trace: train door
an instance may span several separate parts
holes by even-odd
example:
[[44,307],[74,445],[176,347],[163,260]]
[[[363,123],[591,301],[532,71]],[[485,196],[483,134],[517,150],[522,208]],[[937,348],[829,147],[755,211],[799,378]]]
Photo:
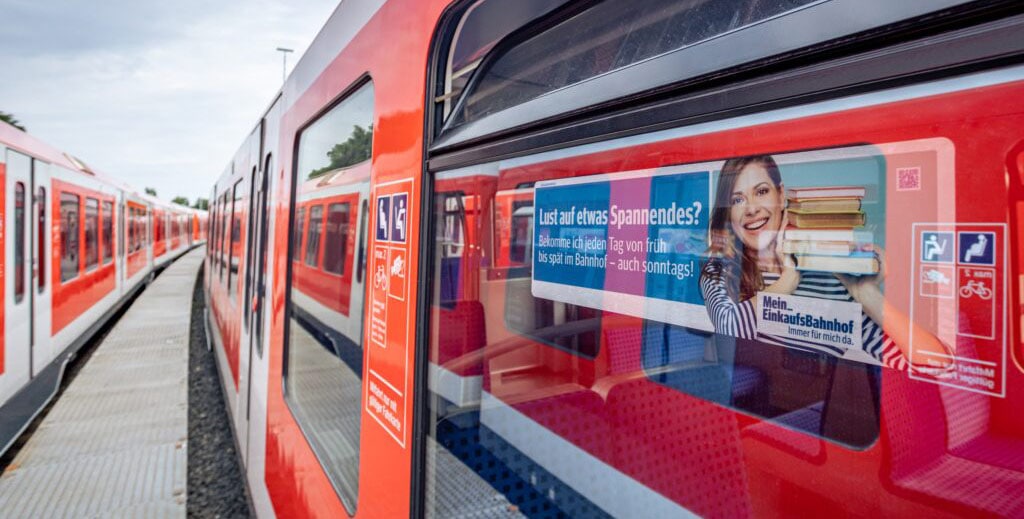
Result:
[[32,260],[31,288],[26,292],[31,292],[31,322],[34,329],[32,343],[32,371],[34,376],[45,367],[55,357],[57,352],[51,350],[50,338],[51,322],[52,275],[51,271],[53,215],[50,173],[50,165],[33,160],[32,196],[25,198],[33,203],[28,217],[30,232],[28,242]]
[[[125,193],[121,192],[119,195],[116,218],[117,218],[117,253],[116,258],[117,264],[116,268],[117,272],[117,282],[122,290],[127,290],[126,284],[127,280],[126,225],[127,214],[126,199]],[[129,220],[128,225],[132,225]]]
[[[264,306],[265,273],[266,255],[266,229],[269,211],[267,191],[268,185],[268,173],[265,167],[252,170],[252,195],[250,199],[250,224],[248,236],[248,244],[245,286],[245,317],[249,331],[248,344],[250,363],[250,380],[252,376],[253,352],[262,358],[262,342],[263,338],[262,327],[262,310]],[[251,409],[251,390],[247,400],[246,416],[248,417]],[[269,166],[269,156],[265,166]]]
[[4,297],[5,311],[5,347],[4,372],[13,376],[14,385],[18,386],[29,378],[31,371],[32,317],[32,261],[30,231],[32,227],[30,223],[32,182],[32,159],[28,156],[8,149],[6,159],[7,169],[5,185],[5,213],[4,232],[6,237],[5,256],[5,292],[10,295]]

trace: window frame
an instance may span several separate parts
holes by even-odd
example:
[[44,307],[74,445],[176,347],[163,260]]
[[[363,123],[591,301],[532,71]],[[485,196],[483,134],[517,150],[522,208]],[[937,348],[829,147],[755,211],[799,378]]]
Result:
[[[82,243],[83,223],[82,198],[79,194],[65,190],[60,190],[60,199],[61,230],[66,226],[65,215],[65,206],[71,207],[73,201],[74,208],[74,220],[75,224],[74,233],[62,231],[61,236],[60,282],[62,285],[80,277],[82,269]],[[71,271],[65,270],[65,266],[70,266],[70,263],[65,263],[66,253],[71,250],[67,243],[71,240],[64,238],[70,236],[74,234],[75,260],[73,275],[68,275]]]
[[50,258],[46,253],[46,239],[49,234],[49,229],[47,225],[47,189],[43,186],[39,186],[37,190],[37,237],[38,272],[37,285],[37,291],[41,294],[45,292],[47,286],[46,282],[47,264]]
[[13,253],[14,257],[14,304],[20,304],[24,301],[27,288],[29,284],[26,280],[27,268],[26,254],[29,250],[25,243],[31,233],[26,231],[25,227],[27,222],[26,216],[31,205],[27,203],[25,182],[16,181],[14,192],[14,224],[15,228]]
[[[1020,61],[1024,54],[1024,41],[1012,37],[1024,27],[1024,16],[1006,14],[1007,3],[992,5],[964,5],[857,34],[825,46],[694,79],[686,83],[669,83],[644,91],[639,88],[619,88],[606,104],[589,104],[583,109],[568,111],[549,96],[538,102],[539,108],[519,104],[520,112],[540,114],[523,120],[487,118],[456,131],[444,129],[443,101],[437,101],[445,79],[442,66],[460,11],[452,8],[438,25],[433,41],[425,106],[426,118],[422,200],[434,200],[434,174],[504,159],[514,164],[516,157],[552,152],[565,148],[795,106],[871,91],[877,91]],[[429,362],[430,326],[417,328],[414,373],[417,389],[414,402],[411,515],[424,516],[427,509],[427,435],[431,428],[430,391],[426,385]],[[432,304],[432,283],[423,283],[418,287],[417,320],[429,323]],[[427,211],[421,223],[423,236],[433,236],[432,227],[438,223],[433,211]],[[434,272],[434,258],[428,246],[419,261],[423,272]],[[814,25],[822,29],[852,22],[842,16]],[[857,12],[861,21],[886,10],[860,7]],[[910,2],[901,6],[931,7],[924,2]],[[627,89],[636,93],[627,100],[621,97]],[[916,23],[912,32],[905,28]]]
[[[85,253],[84,257],[86,274],[100,268],[101,251],[100,234],[100,206],[98,198],[87,196],[84,201],[83,222]],[[89,218],[95,218],[94,231],[94,244],[92,248],[95,253],[95,262],[90,264],[89,227]],[[90,216],[91,202],[94,204],[94,213]]]
[[114,203],[110,200],[102,200],[100,210],[100,241],[101,245],[100,258],[101,265],[106,266],[111,264],[114,259],[114,246],[115,242],[114,237]]
[[[317,203],[309,206],[308,217],[308,225],[306,229],[305,242],[305,247],[303,253],[303,262],[305,266],[316,269],[320,269],[320,257],[322,250],[322,242],[324,238],[324,204]],[[316,222],[314,220],[314,212],[318,212],[318,218]]]
[[[322,264],[323,271],[331,275],[338,276],[344,276],[346,273],[346,260],[348,256],[348,236],[350,228],[351,208],[351,202],[331,202],[326,204],[326,212],[324,220],[324,240]],[[336,271],[329,268],[328,257],[332,245],[339,245],[338,258],[339,269]],[[331,216],[334,213],[333,208],[338,208],[339,214],[344,214],[344,221],[338,223],[339,229],[332,233],[330,230]],[[332,244],[332,236],[339,242]]]
[[[354,516],[358,509],[358,492],[351,498],[341,491],[342,485],[335,481],[336,476],[329,472],[320,460],[320,454],[293,408],[293,397],[288,390],[289,382],[289,363],[291,330],[294,312],[291,291],[295,285],[294,281],[295,269],[304,258],[299,258],[295,249],[295,219],[297,211],[304,211],[307,220],[312,211],[305,211],[309,204],[300,204],[298,198],[299,188],[304,180],[300,178],[298,155],[302,133],[326,116],[335,108],[365,87],[371,89],[374,95],[371,111],[372,116],[376,119],[377,94],[373,80],[369,73],[364,73],[346,88],[340,92],[338,96],[322,110],[312,116],[296,130],[293,145],[293,155],[289,204],[288,252],[285,257],[293,259],[286,262],[284,323],[281,378],[281,387],[285,403],[291,416],[317,460],[318,465],[327,478],[349,516]],[[373,159],[376,128],[371,129],[371,145],[370,158],[371,164]],[[364,459],[360,458],[354,483],[357,489],[360,485],[359,469]],[[306,231],[300,237],[299,250],[303,251],[307,245],[303,243]],[[361,441],[357,438],[355,448],[358,453],[362,447]],[[363,413],[359,412],[360,430],[362,431]],[[362,399],[362,390],[359,394],[349,396]]]
[[[866,41],[892,44],[891,39],[917,20],[924,20],[916,35],[929,25],[941,29],[952,23],[967,23],[991,10],[994,6],[980,6],[967,0],[912,0],[895,4],[882,0],[823,0],[766,20],[567,86],[468,123],[453,127],[437,112],[444,109],[432,103],[428,111],[433,117],[433,139],[428,139],[429,155],[444,154],[523,132],[534,126],[568,120],[586,112],[609,112],[617,108],[632,109],[641,99],[654,100],[671,91],[700,92],[702,88],[732,85],[761,71],[774,72],[786,64],[814,61],[834,62],[841,52],[863,50]],[[547,27],[575,14],[576,9],[563,8],[538,21],[538,29],[515,31],[491,50],[474,72],[451,112],[457,113],[482,76],[503,53]],[[444,72],[435,65],[434,74],[442,85]],[[431,169],[448,167],[445,161],[431,165]],[[604,133],[609,134],[607,120],[602,120]],[[699,96],[708,105],[706,93]],[[745,54],[737,53],[736,49],[747,49]],[[696,111],[707,111],[709,107],[703,106]],[[519,151],[530,146],[515,146]]]

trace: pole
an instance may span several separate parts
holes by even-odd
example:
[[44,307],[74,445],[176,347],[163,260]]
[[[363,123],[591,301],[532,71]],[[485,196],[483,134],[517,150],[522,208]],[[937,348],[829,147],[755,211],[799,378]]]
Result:
[[283,62],[282,65],[282,83],[284,83],[286,79],[287,61],[287,55],[295,50],[287,48],[279,47],[275,50],[282,53]]

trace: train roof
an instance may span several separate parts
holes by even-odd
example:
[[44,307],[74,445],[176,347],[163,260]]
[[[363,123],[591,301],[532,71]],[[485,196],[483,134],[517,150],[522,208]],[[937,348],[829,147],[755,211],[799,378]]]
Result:
[[129,184],[115,177],[108,175],[89,166],[80,159],[60,150],[37,138],[7,123],[0,121],[0,145],[2,145],[51,164],[57,165],[73,172],[89,176],[127,193],[131,194],[134,198],[144,200],[155,206],[163,207],[180,208],[190,211],[199,211],[192,208],[169,203],[141,192]]

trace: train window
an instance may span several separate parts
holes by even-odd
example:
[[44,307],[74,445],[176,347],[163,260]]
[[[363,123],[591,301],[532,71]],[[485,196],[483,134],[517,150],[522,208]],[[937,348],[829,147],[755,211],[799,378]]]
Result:
[[25,243],[26,237],[25,226],[26,220],[25,215],[26,211],[25,186],[22,182],[15,183],[15,216],[14,223],[15,227],[14,248],[15,271],[14,294],[16,303],[21,302],[24,297],[25,287],[25,276],[26,272],[25,265],[26,261],[25,254]]
[[85,255],[86,271],[91,270],[99,265],[99,207],[98,200],[87,197],[85,207]]
[[230,264],[227,284],[229,296],[233,299],[237,296],[238,289],[237,284],[237,278],[240,266],[242,250],[241,238],[242,228],[242,205],[243,191],[242,180],[238,180],[235,184],[233,188],[230,237],[230,243],[228,255]]
[[816,0],[779,0],[749,3],[727,2],[677,2],[670,0],[641,0],[630,2],[604,2],[555,24],[550,28],[522,41],[498,55],[480,71],[452,117],[452,125],[462,124],[519,104],[547,93],[714,37],[790,11]]
[[37,241],[38,275],[38,291],[42,294],[46,285],[46,277],[48,258],[46,252],[46,239],[49,233],[49,230],[46,224],[46,209],[47,205],[46,190],[44,187],[39,187],[37,197]]
[[220,275],[223,282],[228,263],[230,231],[231,203],[232,201],[230,197],[231,193],[229,189],[222,195],[223,211],[221,215],[221,234],[219,244],[219,250],[218,259],[220,266]]
[[335,203],[329,205],[326,222],[323,267],[326,272],[341,275],[345,274],[345,263],[348,252],[349,216],[350,203]]
[[315,124],[303,131],[303,138],[300,144],[298,168],[304,179],[320,177],[330,172],[352,166],[370,159],[373,127],[372,128],[373,88],[362,87],[341,102]]
[[472,73],[479,65],[484,55],[498,42],[514,30],[566,3],[568,0],[523,0],[512,3],[487,0],[479,0],[466,9],[455,32],[446,65],[444,94],[440,99],[445,101],[445,116],[450,112],[452,100],[458,99]]
[[322,235],[323,221],[323,206],[319,205],[315,205],[310,208],[310,212],[309,225],[306,237],[306,246],[304,260],[306,265],[316,267],[318,264],[320,245]]
[[78,276],[80,267],[80,245],[79,240],[80,196],[62,191],[61,196],[60,214],[61,218],[60,222],[61,272],[61,282],[68,281]]
[[359,244],[356,271],[356,279],[358,283],[362,283],[365,274],[366,266],[366,239],[369,213],[368,206],[368,200],[363,200],[359,218]]
[[299,261],[301,250],[302,240],[304,233],[306,220],[305,217],[305,207],[300,207],[297,212],[295,221],[296,223],[294,234],[293,232],[292,255],[292,261]]
[[129,253],[134,253],[136,249],[137,213],[137,210],[133,207],[128,206],[127,238],[127,247]]
[[102,254],[104,265],[112,262],[114,253],[113,224],[113,203],[108,201],[103,202],[102,220],[103,248]]
[[[284,379],[286,402],[336,492],[349,513],[355,513],[359,491],[360,438],[362,407],[364,291],[362,283],[353,283],[349,273],[339,278],[330,274],[345,273],[344,262],[349,250],[365,250],[368,232],[361,233],[358,244],[349,243],[352,225],[365,225],[366,213],[359,215],[365,222],[353,222],[351,208],[364,201],[369,188],[373,119],[373,86],[368,82],[359,87],[299,134],[297,166],[292,184],[295,189],[290,269]],[[340,196],[335,182],[345,189]]]

